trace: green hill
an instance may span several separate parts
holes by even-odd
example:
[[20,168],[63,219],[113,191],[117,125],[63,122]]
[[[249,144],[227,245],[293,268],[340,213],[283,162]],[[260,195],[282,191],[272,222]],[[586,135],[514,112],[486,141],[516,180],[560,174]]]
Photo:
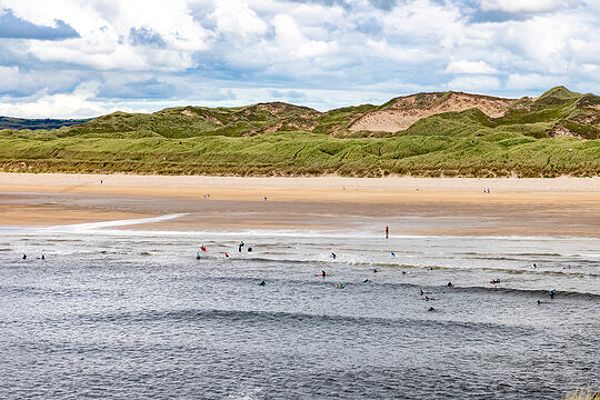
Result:
[[559,86],[536,98],[504,99],[457,92],[425,93],[396,98],[380,106],[365,105],[322,112],[285,103],[262,103],[244,107],[228,108],[183,107],[166,109],[152,114],[115,113],[97,118],[79,125],[50,130],[0,130],[0,169],[7,171],[47,172],[54,171],[92,173],[122,172],[148,174],[296,175],[338,174],[352,176],[384,176],[390,174],[404,174],[427,176],[555,176],[560,175],[591,176],[600,173],[600,97],[590,94],[579,94]]
[[88,119],[68,119],[64,120],[58,119],[28,119],[16,118],[0,116],[0,129],[27,129],[31,130],[46,129],[56,129],[65,126],[72,126],[81,124],[90,120]]

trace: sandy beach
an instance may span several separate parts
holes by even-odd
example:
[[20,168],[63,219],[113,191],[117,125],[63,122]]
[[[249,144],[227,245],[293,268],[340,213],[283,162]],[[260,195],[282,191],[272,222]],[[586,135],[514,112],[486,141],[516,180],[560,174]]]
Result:
[[128,229],[196,230],[274,229],[363,230],[379,231],[385,225],[390,225],[393,234],[414,235],[582,236],[600,237],[600,178],[512,179],[414,178],[397,177],[370,179],[330,177],[308,178],[250,178],[228,177],[37,174],[19,174],[1,173],[0,178],[0,225],[4,227],[19,226],[37,227],[151,217],[174,213],[184,213],[183,218],[134,226]]

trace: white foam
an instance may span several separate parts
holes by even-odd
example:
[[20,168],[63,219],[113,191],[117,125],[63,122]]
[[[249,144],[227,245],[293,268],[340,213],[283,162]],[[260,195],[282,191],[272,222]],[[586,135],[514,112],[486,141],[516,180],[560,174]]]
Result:
[[169,214],[156,217],[135,219],[121,220],[86,223],[54,226],[44,229],[48,231],[64,233],[77,232],[86,232],[102,230],[102,229],[142,224],[159,222],[176,219],[186,215],[185,213],[180,213],[178,214]]

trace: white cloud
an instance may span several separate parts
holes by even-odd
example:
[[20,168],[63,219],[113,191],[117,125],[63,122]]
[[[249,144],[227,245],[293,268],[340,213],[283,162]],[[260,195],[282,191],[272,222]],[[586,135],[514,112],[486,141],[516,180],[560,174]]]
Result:
[[483,93],[484,91],[497,90],[501,88],[501,82],[497,77],[482,75],[478,76],[474,75],[475,76],[460,76],[455,78],[447,84],[448,89],[459,91],[470,91],[479,93]]
[[0,66],[0,91],[4,91],[14,89],[20,81],[20,69],[16,66]]
[[214,11],[210,16],[216,23],[216,28],[218,33],[227,34],[231,34],[245,38],[254,35],[261,35],[265,33],[267,29],[267,25],[248,5],[246,1],[228,0],[221,0],[216,3],[216,7]]
[[525,91],[531,89],[539,89],[544,90],[562,84],[564,81],[564,77],[560,76],[533,74],[521,74],[518,73],[509,75],[506,85],[507,89],[520,90]]
[[97,90],[97,83],[91,82],[80,84],[72,93],[50,95],[44,92],[39,93],[33,98],[15,102],[9,102],[5,100],[0,103],[0,115],[8,115],[29,118],[46,118],[50,116],[56,118],[63,118],[86,117],[102,114],[107,112],[107,108],[101,104],[93,101],[95,95]]
[[480,0],[480,4],[483,10],[492,11],[500,11],[513,13],[524,12],[535,13],[552,11],[569,3],[573,3],[573,1],[559,0]]
[[492,67],[484,61],[476,61],[456,60],[452,60],[448,65],[445,71],[449,73],[462,74],[494,74],[498,72],[495,68]]
[[[0,10],[11,9],[15,16],[38,25],[53,26],[60,19],[77,31],[80,37],[60,40],[1,39],[0,44],[0,90],[4,95],[4,109],[31,113],[35,105],[50,113],[54,104],[67,104],[65,108],[80,116],[86,110],[111,110],[115,107],[141,109],[199,101],[208,104],[238,104],[267,100],[272,93],[307,93],[301,101],[325,108],[343,104],[377,101],[418,90],[464,90],[516,96],[560,84],[592,92],[600,82],[600,54],[597,49],[600,41],[599,3],[592,0],[406,0],[391,2],[389,8],[375,7],[370,0],[323,1],[253,0],[173,0],[168,2],[153,0],[44,0],[0,0]],[[98,82],[102,91],[88,90],[84,96],[81,88],[73,93],[73,87],[86,82]],[[81,109],[68,104],[68,99],[81,102]],[[231,93],[235,96],[223,96],[219,93]]]

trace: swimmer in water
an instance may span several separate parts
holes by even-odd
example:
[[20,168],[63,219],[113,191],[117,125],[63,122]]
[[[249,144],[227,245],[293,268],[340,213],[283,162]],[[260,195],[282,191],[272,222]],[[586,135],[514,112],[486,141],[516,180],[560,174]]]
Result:
[[452,282],[449,281],[447,285],[449,287],[453,287],[453,286]]
[[224,256],[227,258],[229,258],[229,254],[226,252],[224,252]]
[[322,271],[321,275],[322,277],[323,278],[327,276],[326,272],[323,270]]
[[541,305],[541,302],[538,298],[537,303],[538,306]]
[[367,283],[371,281],[369,279],[365,279],[363,282],[363,283]]
[[431,306],[428,310],[428,312],[432,312],[436,310],[432,307]]
[[250,246],[252,245],[249,246],[247,251],[250,252],[254,251],[252,250],[254,249]]
[[22,259],[25,260],[27,259],[27,255],[24,253],[23,252]]
[[376,273],[379,271],[377,269],[373,269],[373,272]]
[[264,280],[260,282],[259,285],[260,286],[265,286],[266,284],[266,283]]

